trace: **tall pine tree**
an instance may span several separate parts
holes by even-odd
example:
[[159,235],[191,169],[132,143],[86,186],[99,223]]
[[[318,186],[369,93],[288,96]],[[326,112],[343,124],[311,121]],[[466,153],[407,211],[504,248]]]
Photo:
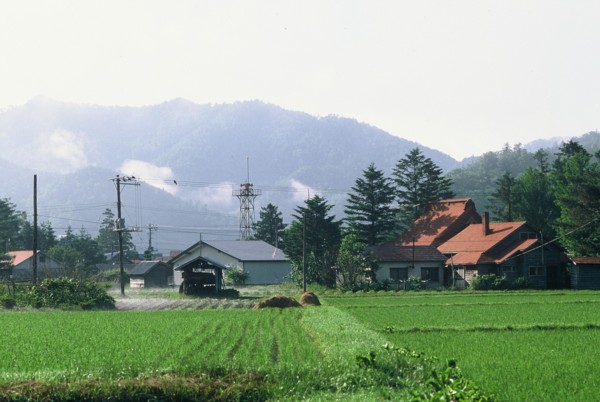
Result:
[[389,178],[385,177],[383,172],[375,167],[373,162],[363,172],[363,176],[357,179],[348,198],[345,208],[346,220],[349,231],[355,233],[359,242],[365,245],[374,245],[389,239],[394,234],[395,222],[395,212],[392,206],[395,197],[393,184]]
[[513,212],[515,201],[515,190],[516,182],[514,177],[509,172],[505,172],[503,176],[496,180],[496,189],[492,194],[490,198],[491,205],[489,206],[494,216],[501,221],[509,222],[513,222]]
[[275,205],[270,203],[265,207],[261,208],[258,221],[253,225],[254,234],[253,239],[262,240],[278,248],[283,248],[283,236],[286,225],[283,222],[282,214]]
[[303,267],[303,256],[306,266],[306,277],[308,284],[313,282],[332,287],[335,286],[335,264],[341,240],[341,221],[335,219],[335,215],[328,215],[333,206],[319,195],[315,196],[305,201],[305,206],[296,208],[293,216],[295,219],[287,229],[284,236],[284,249],[292,264],[292,276],[298,281],[302,281]]
[[592,159],[592,155],[587,152],[584,148],[575,141],[570,141],[562,146],[554,164],[553,179],[556,196],[556,200],[561,212],[560,216],[557,221],[557,231],[562,245],[566,247],[570,253],[579,256],[600,256],[600,164]]
[[423,212],[428,204],[432,202],[454,197],[454,193],[451,190],[452,182],[450,178],[444,176],[442,169],[438,166],[429,158],[424,156],[419,148],[415,148],[398,161],[393,171],[393,176],[396,186],[396,195],[399,211],[399,223],[402,229],[408,228]]

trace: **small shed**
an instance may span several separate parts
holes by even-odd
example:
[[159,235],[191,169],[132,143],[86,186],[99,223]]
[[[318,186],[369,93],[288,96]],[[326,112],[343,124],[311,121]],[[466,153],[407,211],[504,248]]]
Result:
[[159,261],[145,261],[139,263],[129,272],[130,284],[131,289],[132,288],[166,287],[173,283],[173,269],[169,264]]
[[573,257],[571,260],[573,264],[570,270],[570,280],[572,289],[581,290],[587,289],[590,290],[596,290],[600,289],[600,257]]

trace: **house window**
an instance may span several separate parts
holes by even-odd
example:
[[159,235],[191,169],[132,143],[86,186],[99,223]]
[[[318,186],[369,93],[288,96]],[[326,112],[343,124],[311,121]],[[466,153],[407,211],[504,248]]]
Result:
[[512,266],[502,266],[501,268],[501,272],[504,273],[515,273],[516,271],[516,267]]
[[391,281],[395,283],[406,281],[408,278],[408,268],[390,268],[389,271],[389,276]]
[[45,263],[46,259],[45,255],[41,254],[39,256],[39,262],[41,263]]
[[439,282],[439,269],[437,268],[421,268],[421,280],[432,282]]
[[543,266],[530,266],[529,269],[529,276],[545,276],[546,272],[545,267]]

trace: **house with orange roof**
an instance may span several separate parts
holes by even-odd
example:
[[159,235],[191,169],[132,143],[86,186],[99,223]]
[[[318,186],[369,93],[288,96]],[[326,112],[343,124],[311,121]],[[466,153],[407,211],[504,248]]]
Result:
[[[6,253],[11,258],[11,264],[8,269],[6,275],[12,280],[19,282],[24,282],[31,281],[33,276],[33,258],[34,254],[33,250],[23,250],[21,251],[10,251]],[[63,267],[58,261],[48,256],[44,253],[38,251],[37,256],[37,267],[38,279],[41,280],[48,277],[57,277],[65,274]]]
[[451,238],[439,245],[438,250],[447,256],[446,266],[451,270],[447,273],[454,273],[454,282],[469,284],[475,276],[488,274],[505,275],[509,280],[513,281],[520,277],[524,278],[528,286],[542,289],[563,287],[566,282],[566,273],[563,250],[555,243],[543,243],[537,231],[526,222],[490,222],[487,211],[482,217],[482,222],[471,224]]
[[477,212],[473,200],[466,198],[458,199],[442,200],[429,204],[425,212],[402,236],[375,247],[371,250],[379,263],[379,268],[376,273],[377,281],[388,280],[398,286],[411,277],[415,277],[427,282],[429,287],[441,287],[445,285],[445,265],[447,257],[436,248],[441,244],[458,233],[472,223],[481,223],[481,217]]
[[522,276],[530,287],[543,288],[565,287],[566,275],[564,251],[555,243],[544,244],[537,231],[526,222],[490,222],[488,213],[481,215],[477,212],[473,201],[467,198],[436,201],[430,204],[426,210],[404,234],[398,238],[374,248],[373,253],[379,261],[379,269],[376,274],[377,280],[403,281],[410,277],[414,276],[428,282],[430,287],[454,286],[461,287],[468,285],[478,275],[490,274],[505,275],[511,282]]

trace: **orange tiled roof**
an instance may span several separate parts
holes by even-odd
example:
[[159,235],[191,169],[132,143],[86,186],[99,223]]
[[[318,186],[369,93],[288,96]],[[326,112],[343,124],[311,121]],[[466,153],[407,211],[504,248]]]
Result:
[[468,198],[441,200],[430,204],[423,215],[417,219],[413,225],[400,237],[401,244],[407,246],[412,246],[413,242],[417,246],[437,246],[470,224],[481,222],[481,217],[477,212],[474,204],[472,200]]
[[489,224],[489,231],[485,236],[483,232],[483,224],[472,224],[456,235],[438,247],[439,251],[446,254],[452,254],[452,258],[448,260],[448,263],[467,265],[482,263],[498,263],[502,262],[513,255],[518,251],[522,251],[532,246],[538,240],[534,239],[528,239],[516,242],[512,245],[501,250],[499,255],[490,255],[491,249],[527,223],[522,221],[520,222],[501,222]]
[[12,258],[12,266],[16,266],[20,264],[33,256],[33,250],[26,250],[22,251],[12,251],[5,253]]

